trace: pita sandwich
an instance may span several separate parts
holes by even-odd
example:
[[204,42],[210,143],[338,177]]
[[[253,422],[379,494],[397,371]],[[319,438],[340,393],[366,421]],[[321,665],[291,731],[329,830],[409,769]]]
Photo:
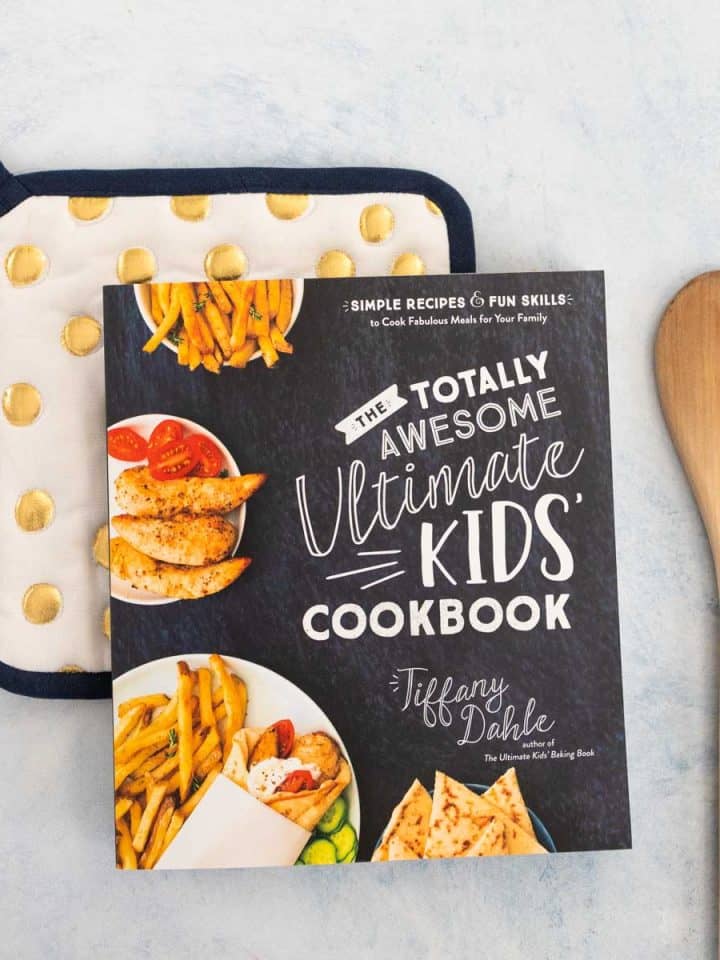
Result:
[[372,857],[373,862],[390,860],[389,847],[391,839],[398,838],[414,854],[416,859],[422,858],[426,840],[432,805],[432,801],[429,792],[416,778],[399,804],[395,807],[379,844]]
[[388,842],[388,852],[387,861],[395,861],[418,860],[422,858],[398,835],[393,835]]
[[[350,766],[342,756],[339,761],[337,773],[333,778],[324,780],[315,788],[292,793],[287,791],[274,794],[266,800],[260,801],[305,829],[311,832],[325,813],[351,782]],[[264,731],[263,728],[243,728],[234,735],[230,752],[223,768],[223,773],[244,789],[248,790],[249,761],[253,750]]]
[[525,831],[532,837],[536,837],[519,785],[515,768],[511,766],[482,796],[508,816],[515,824]]
[[465,857],[507,855],[508,851],[505,839],[505,828],[501,821],[497,818],[493,818],[481,832],[476,843],[469,848],[464,855]]
[[524,831],[503,812],[482,796],[475,793],[463,784],[438,771],[436,775],[429,829],[424,854],[425,858],[440,858],[466,856],[468,850],[479,844],[482,832],[494,817],[504,828],[508,854],[537,854],[546,852],[536,839]]

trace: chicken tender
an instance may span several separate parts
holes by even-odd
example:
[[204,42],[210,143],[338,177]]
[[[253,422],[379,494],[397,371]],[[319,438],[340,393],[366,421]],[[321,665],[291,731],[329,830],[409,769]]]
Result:
[[191,516],[164,520],[120,515],[112,518],[112,524],[116,532],[132,546],[153,559],[173,564],[200,566],[221,561],[231,553],[237,537],[237,531],[230,522],[217,515]]
[[265,482],[266,474],[258,473],[246,474],[239,477],[214,478],[187,477],[162,481],[154,480],[147,466],[127,468],[115,480],[116,502],[121,509],[135,517],[149,517],[165,519],[182,514],[204,515],[211,514],[225,514],[235,509],[252,496]]
[[155,560],[137,550],[122,538],[116,537],[110,541],[110,569],[114,575],[131,583],[133,587],[168,597],[180,599],[199,599],[221,591],[238,579],[251,562],[250,558],[240,557],[205,566],[187,567],[170,564]]
[[338,746],[333,739],[323,732],[313,732],[296,737],[290,756],[298,758],[303,764],[315,764],[321,771],[323,780],[328,779],[333,779],[337,776],[340,766],[341,753]]

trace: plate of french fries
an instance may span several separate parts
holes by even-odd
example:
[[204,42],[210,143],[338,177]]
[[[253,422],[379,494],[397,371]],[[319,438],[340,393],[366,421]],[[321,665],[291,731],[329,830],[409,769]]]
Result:
[[290,718],[298,733],[321,732],[331,737],[347,760],[351,778],[345,794],[348,821],[359,834],[360,810],[356,780],[346,748],[331,721],[307,694],[276,672],[249,661],[216,653],[175,656],[148,662],[118,677],[113,683],[115,824],[117,864],[121,869],[153,869],[202,801],[233,752],[233,737],[246,728],[265,728],[284,717]]
[[243,369],[250,361],[261,357],[268,368],[276,366],[282,355],[293,354],[293,347],[287,336],[296,321],[302,297],[303,280],[272,279],[268,280],[235,280],[142,284],[135,285],[135,294],[138,307],[152,335],[142,349],[147,353],[153,353],[162,345],[176,353],[179,365],[193,371],[201,367],[218,375],[224,367]]

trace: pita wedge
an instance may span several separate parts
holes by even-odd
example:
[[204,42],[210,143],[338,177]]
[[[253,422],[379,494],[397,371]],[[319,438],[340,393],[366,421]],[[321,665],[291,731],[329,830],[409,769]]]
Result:
[[492,818],[481,832],[475,844],[468,848],[464,855],[465,857],[507,855],[508,851],[505,839],[505,827],[498,818]]
[[430,823],[424,854],[425,858],[439,858],[465,856],[468,850],[478,844],[483,831],[493,818],[499,820],[505,831],[505,840],[509,854],[538,854],[546,852],[536,839],[517,826],[508,816],[482,796],[475,793],[463,784],[438,771],[436,775]]
[[415,780],[401,801],[394,809],[377,848],[371,859],[376,862],[392,859],[389,855],[389,846],[392,839],[397,838],[413,852],[418,859],[423,856],[430,818],[432,801],[429,793],[419,780]]
[[398,835],[393,835],[388,842],[387,861],[397,861],[418,860],[422,858],[403,840]]
[[[325,780],[317,788],[292,793],[288,792],[276,793],[262,802],[308,831],[312,831],[324,814],[350,783],[351,779],[350,767],[344,758],[341,758],[334,778]],[[234,735],[231,749],[223,769],[223,773],[241,787],[248,790],[249,759],[263,732],[263,728],[243,728]]]
[[511,767],[482,795],[484,799],[491,803],[505,814],[518,826],[525,831],[532,837],[536,837],[519,785],[515,769]]

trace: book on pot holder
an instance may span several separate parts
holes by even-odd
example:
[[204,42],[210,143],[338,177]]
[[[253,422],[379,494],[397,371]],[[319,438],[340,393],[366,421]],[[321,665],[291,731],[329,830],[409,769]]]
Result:
[[335,864],[627,848],[630,834],[617,603],[603,274],[594,272],[308,280],[214,280],[104,288],[117,864],[127,869]]

